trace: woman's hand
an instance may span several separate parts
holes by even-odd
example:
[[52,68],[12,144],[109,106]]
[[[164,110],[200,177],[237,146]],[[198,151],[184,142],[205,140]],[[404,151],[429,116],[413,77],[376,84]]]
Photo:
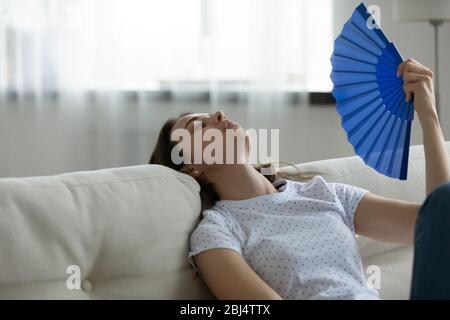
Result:
[[428,68],[411,58],[409,58],[399,65],[397,71],[397,75],[398,77],[402,76],[404,81],[404,89],[407,102],[411,100],[413,93],[414,95],[414,107],[420,119],[421,117],[429,115],[437,117],[433,84],[433,72]]

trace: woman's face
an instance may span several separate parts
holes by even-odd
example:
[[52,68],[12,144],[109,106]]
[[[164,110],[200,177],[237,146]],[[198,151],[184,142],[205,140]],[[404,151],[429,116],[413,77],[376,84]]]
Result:
[[[200,113],[190,114],[180,117],[175,123],[171,131],[173,139],[176,143],[182,141],[176,138],[175,133],[177,129],[184,129],[182,130],[190,135],[190,148],[183,148],[183,155],[185,159],[190,159],[191,163],[198,164],[198,160],[201,157],[201,164],[212,164],[211,161],[216,161],[213,163],[218,163],[217,158],[223,164],[243,163],[247,161],[250,150],[249,138],[246,134],[245,130],[237,123],[227,118],[221,110],[214,113]],[[194,157],[194,152],[201,152],[202,156]],[[200,146],[193,145],[201,141]]]

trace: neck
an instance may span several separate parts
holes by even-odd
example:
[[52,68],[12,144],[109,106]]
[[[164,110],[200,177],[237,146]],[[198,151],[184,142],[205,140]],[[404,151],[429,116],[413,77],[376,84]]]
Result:
[[212,182],[220,200],[243,200],[259,196],[279,192],[268,179],[261,174],[250,165],[246,164],[239,164],[237,165],[220,165],[220,167],[212,168],[207,174],[208,180]]

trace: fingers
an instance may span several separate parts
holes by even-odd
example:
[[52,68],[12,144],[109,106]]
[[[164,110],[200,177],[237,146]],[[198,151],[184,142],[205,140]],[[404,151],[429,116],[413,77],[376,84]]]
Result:
[[408,58],[408,59],[399,64],[398,68],[397,69],[397,76],[400,77],[403,73],[404,68],[405,68],[407,63],[412,62],[412,58]]
[[398,67],[397,72],[397,76],[402,76],[404,72],[412,72],[416,73],[425,74],[431,77],[433,77],[433,72],[428,68],[424,66],[415,60],[411,58],[408,58],[407,60],[401,63]]
[[409,102],[413,94],[418,95],[430,94],[432,95],[433,94],[433,90],[431,86],[425,81],[416,81],[414,82],[407,83],[403,86],[405,93],[405,98],[407,102]]
[[[415,91],[416,90],[423,87],[431,87],[432,85],[432,79],[429,75],[420,73],[410,72],[409,73],[408,71],[403,73],[404,86],[405,96],[407,102],[411,100],[412,95]],[[409,84],[414,84],[412,83],[417,83],[417,85],[411,85]]]
[[405,98],[408,103],[411,100],[413,93],[417,92],[426,86],[432,86],[433,72],[428,68],[411,58],[407,59],[407,60],[400,64],[397,70],[397,76],[403,76],[404,84]]
[[405,97],[406,102],[409,102],[411,100],[413,92],[413,89],[411,85],[404,85]]
[[425,74],[418,73],[414,72],[407,71],[403,73],[403,77],[404,83],[407,83],[421,81],[431,81],[431,77],[429,75]]
[[405,97],[406,102],[409,102],[411,99],[413,93],[421,89],[421,85],[423,85],[419,82],[413,82],[404,85]]
[[411,61],[422,68],[428,71],[429,75],[431,76],[433,74],[432,70],[422,64],[418,61],[412,58],[409,58],[410,60]]

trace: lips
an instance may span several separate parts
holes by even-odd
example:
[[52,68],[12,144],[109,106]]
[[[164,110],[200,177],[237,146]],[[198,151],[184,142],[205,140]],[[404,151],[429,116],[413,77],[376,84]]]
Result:
[[239,128],[239,124],[238,126],[235,122],[228,120],[226,120],[224,124],[224,129],[235,129]]

